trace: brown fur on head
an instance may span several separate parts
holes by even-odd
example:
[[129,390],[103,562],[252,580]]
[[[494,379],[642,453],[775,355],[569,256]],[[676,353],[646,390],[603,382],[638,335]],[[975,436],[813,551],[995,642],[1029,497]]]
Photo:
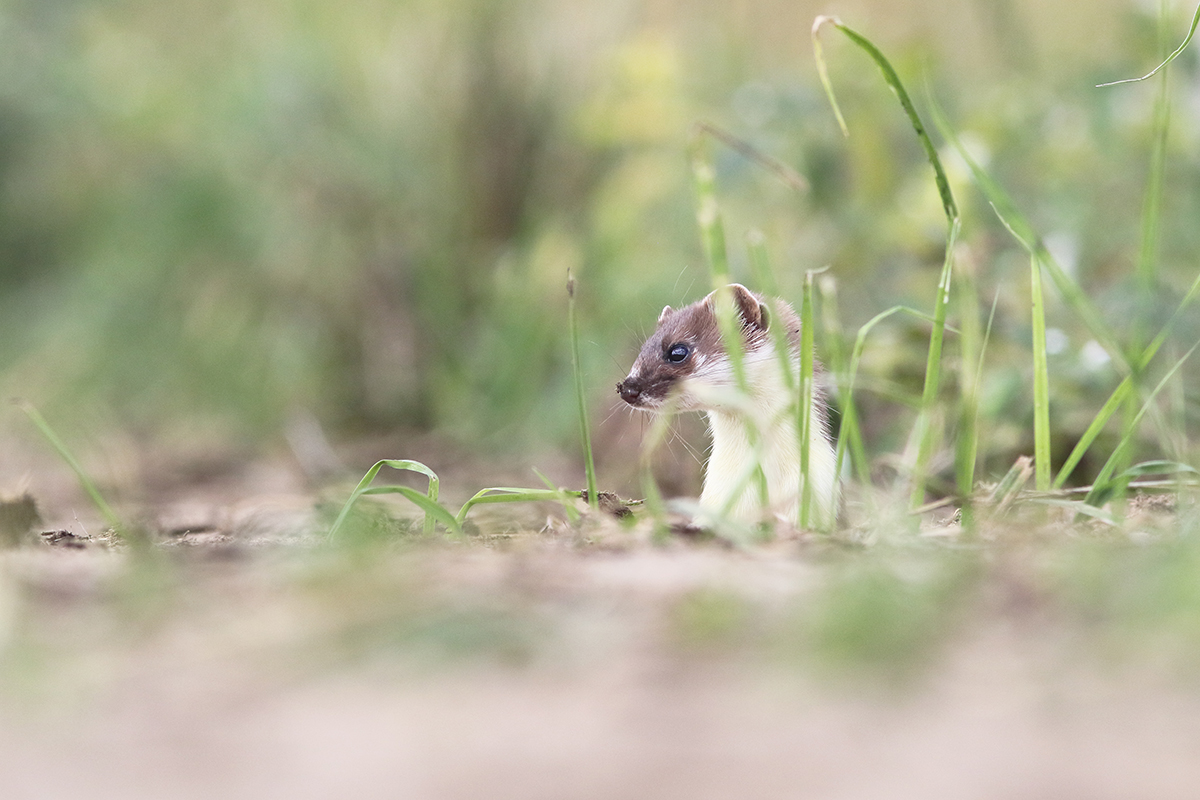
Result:
[[[637,408],[654,409],[662,406],[671,392],[690,379],[705,379],[714,384],[729,383],[731,369],[718,324],[716,306],[718,292],[713,292],[703,299],[679,310],[666,306],[660,315],[656,329],[644,344],[628,377],[617,385],[617,391],[625,402]],[[765,300],[739,284],[725,286],[741,325],[744,352],[749,356],[765,348],[770,342],[769,330],[775,316],[783,317],[775,323],[785,324],[789,342],[795,347],[799,339],[799,322],[789,308],[782,304],[772,311]],[[684,394],[681,408],[699,407]]]

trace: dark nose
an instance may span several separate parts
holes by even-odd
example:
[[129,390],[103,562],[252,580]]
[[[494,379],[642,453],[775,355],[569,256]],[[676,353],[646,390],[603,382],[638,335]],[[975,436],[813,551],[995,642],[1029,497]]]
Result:
[[627,403],[631,405],[636,405],[641,396],[641,389],[637,382],[632,378],[628,378],[617,385],[617,390],[622,399]]

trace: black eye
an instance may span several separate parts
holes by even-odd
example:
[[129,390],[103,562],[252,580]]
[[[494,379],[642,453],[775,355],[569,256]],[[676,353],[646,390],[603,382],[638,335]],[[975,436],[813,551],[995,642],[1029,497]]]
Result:
[[681,343],[677,343],[670,347],[666,354],[666,360],[672,363],[680,363],[686,360],[691,353],[691,349],[687,344]]

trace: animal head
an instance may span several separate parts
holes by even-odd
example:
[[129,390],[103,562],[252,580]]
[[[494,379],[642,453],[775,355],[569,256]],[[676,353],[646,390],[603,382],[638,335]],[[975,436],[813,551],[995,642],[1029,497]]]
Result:
[[[770,328],[773,314],[765,300],[739,284],[732,284],[710,294],[702,300],[677,310],[668,306],[663,309],[654,332],[644,344],[628,376],[616,386],[623,401],[636,408],[650,410],[661,408],[674,392],[681,410],[711,408],[698,390],[703,386],[728,387],[733,385],[732,365],[721,337],[717,314],[718,292],[727,291],[740,324],[743,349],[747,359],[754,359],[769,351],[771,344]],[[798,323],[788,325],[789,339],[798,336]]]

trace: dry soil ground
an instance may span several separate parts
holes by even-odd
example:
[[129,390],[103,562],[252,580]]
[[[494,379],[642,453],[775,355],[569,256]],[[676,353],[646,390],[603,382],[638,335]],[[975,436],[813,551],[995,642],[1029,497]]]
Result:
[[[745,550],[678,540],[660,544],[608,527],[583,535],[563,528],[457,540],[412,537],[406,543],[328,549],[321,543],[311,495],[280,492],[235,500],[218,492],[150,507],[158,543],[141,551],[95,541],[34,541],[0,551],[0,795],[7,800],[62,798],[598,798],[903,798],[1109,800],[1200,797],[1200,695],[1191,679],[1147,659],[1107,660],[1081,643],[1076,633],[1000,579],[990,578],[971,613],[899,678],[889,668],[844,676],[837,661],[816,666],[762,627],[805,601],[829,561],[827,547],[804,540]],[[83,536],[72,512],[64,523]]]

